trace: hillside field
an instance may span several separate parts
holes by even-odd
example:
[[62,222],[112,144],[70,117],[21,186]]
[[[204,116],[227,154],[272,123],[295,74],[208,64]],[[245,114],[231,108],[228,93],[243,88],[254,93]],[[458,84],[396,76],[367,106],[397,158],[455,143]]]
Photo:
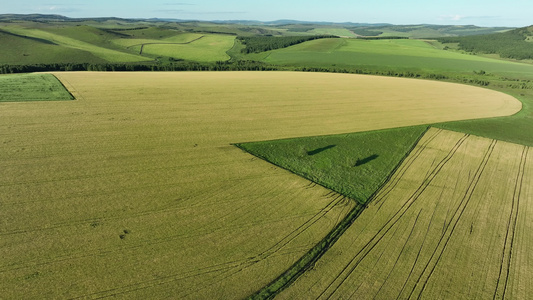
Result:
[[187,43],[178,43],[172,44],[158,43],[146,44],[143,48],[143,53],[155,56],[163,56],[178,59],[206,62],[226,61],[230,59],[230,57],[226,52],[234,46],[235,36],[221,35],[210,35],[204,35]]
[[405,70],[443,73],[454,72],[470,72],[477,71],[496,72],[503,75],[528,79],[533,79],[533,65],[507,61],[450,51],[445,51],[428,41],[404,39],[396,40],[371,40],[349,39],[319,39],[292,46],[287,48],[250,55],[249,58],[259,60],[272,64],[303,67],[314,67],[359,68],[394,70]]
[[77,99],[73,101],[0,103],[0,176],[1,212],[0,249],[3,259],[0,266],[0,293],[8,298],[101,298],[105,297],[136,298],[172,296],[178,298],[243,298],[260,289],[283,272],[327,234],[355,206],[353,201],[291,173],[273,166],[234,147],[232,143],[354,132],[512,114],[521,109],[520,102],[505,94],[475,87],[439,82],[343,74],[273,72],[91,73],[54,73]]

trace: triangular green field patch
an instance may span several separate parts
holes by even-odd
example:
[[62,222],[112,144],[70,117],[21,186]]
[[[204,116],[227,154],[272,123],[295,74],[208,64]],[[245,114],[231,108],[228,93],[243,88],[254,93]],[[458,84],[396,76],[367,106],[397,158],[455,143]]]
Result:
[[385,181],[415,145],[428,128],[426,126],[409,127],[336,135],[308,137],[236,144],[240,148],[275,165],[279,166],[339,193],[356,200],[362,204],[366,203]]

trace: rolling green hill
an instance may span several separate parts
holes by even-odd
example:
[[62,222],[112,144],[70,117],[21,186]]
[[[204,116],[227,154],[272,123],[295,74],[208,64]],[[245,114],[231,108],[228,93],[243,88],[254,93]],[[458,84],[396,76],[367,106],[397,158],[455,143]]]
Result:
[[440,38],[439,41],[446,43],[457,43],[460,50],[471,52],[478,52],[488,54],[497,54],[503,58],[517,59],[522,60],[526,59],[530,60],[533,59],[533,43],[530,42],[533,40],[533,26],[516,29],[502,33],[495,33],[495,34],[466,37]]
[[[67,32],[65,29],[59,30],[50,30],[38,29],[15,26],[4,27],[4,30],[17,35],[32,38],[50,41],[52,43],[71,49],[75,49],[89,52],[93,55],[103,60],[110,62],[140,62],[148,60],[144,57],[100,46],[95,41],[94,31],[87,28],[78,29],[74,32],[71,27]],[[70,37],[75,34],[77,38]],[[53,31],[60,31],[57,33]],[[101,40],[105,41],[105,38]]]
[[48,40],[23,36],[0,30],[0,39],[3,43],[0,43],[0,64],[17,64],[21,65],[30,64],[53,63],[102,63],[106,61],[85,50],[65,47]]
[[277,50],[249,55],[247,58],[273,64],[300,67],[323,67],[376,69],[403,70],[408,70],[424,72],[470,72],[482,70],[489,72],[497,72],[508,75],[519,74],[533,80],[533,65],[517,63],[507,61],[443,50],[430,41],[406,39],[396,40],[371,40],[349,39],[320,39]]

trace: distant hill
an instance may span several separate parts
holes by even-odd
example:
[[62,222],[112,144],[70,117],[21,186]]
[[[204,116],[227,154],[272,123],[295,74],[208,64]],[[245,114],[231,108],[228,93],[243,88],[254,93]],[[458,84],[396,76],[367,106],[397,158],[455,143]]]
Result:
[[516,59],[520,60],[529,59],[533,59],[533,26],[528,26],[530,27],[519,28],[501,33],[462,37],[454,37],[440,38],[439,41],[443,43],[454,44],[458,44],[458,49],[470,52],[475,52],[489,54],[497,54],[503,58]]
[[174,27],[179,25],[188,26],[187,31],[207,31],[225,33],[231,33],[239,35],[297,35],[334,34],[345,31],[341,35],[350,37],[361,36],[394,36],[416,38],[429,38],[461,36],[495,33],[513,29],[508,27],[480,27],[472,25],[433,25],[429,24],[407,25],[396,25],[385,23],[369,24],[371,23],[333,22],[321,22],[290,20],[263,21],[247,20],[230,20],[208,21],[189,20],[158,18],[134,19],[125,19],[113,17],[93,18],[71,18],[59,15],[31,14],[26,15],[16,14],[2,14],[0,18],[0,22],[10,22],[23,21],[51,23],[60,22],[85,22],[114,24],[121,23],[136,23],[151,24],[155,26],[168,26],[172,22]]
[[[496,53],[506,58],[519,59],[531,59],[533,54],[533,27],[513,29],[500,27],[423,25],[405,25],[316,22],[281,20],[269,22],[249,21],[197,21],[156,19],[86,18],[69,18],[64,16],[36,14],[26,15],[5,14],[0,16],[0,65],[16,68],[40,64],[55,65],[67,65],[86,64],[82,67],[88,70],[88,64],[108,68],[107,64],[162,66],[202,62],[227,62],[232,58],[255,62],[264,60],[261,56],[252,56],[259,52],[281,48],[322,37],[342,37],[341,42],[354,42],[354,38],[377,39],[408,38],[432,38],[447,37],[440,40],[450,48],[454,47],[473,52]],[[312,50],[336,49],[340,44],[332,38],[319,43],[308,43],[318,48]],[[440,50],[444,46],[440,45],[435,46]]]

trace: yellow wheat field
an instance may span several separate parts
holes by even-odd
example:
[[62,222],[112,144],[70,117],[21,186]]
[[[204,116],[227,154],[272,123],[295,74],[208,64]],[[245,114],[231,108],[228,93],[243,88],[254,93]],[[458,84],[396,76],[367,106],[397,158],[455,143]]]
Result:
[[365,211],[316,265],[314,269],[306,273],[282,294],[280,299],[302,298],[311,299],[479,299],[526,299],[533,293],[531,274],[533,267],[529,262],[533,255],[527,250],[531,245],[531,218],[533,199],[531,191],[533,161],[530,147],[513,144],[437,129],[431,129],[424,137]]
[[[69,102],[0,103],[0,296],[8,298],[202,298],[241,298],[254,292],[278,276],[336,225],[353,206],[351,201],[290,173],[253,158],[230,144],[238,142],[361,131],[434,122],[514,114],[522,105],[508,95],[474,87],[437,82],[338,74],[266,72],[184,73],[56,73],[78,100]],[[510,276],[508,287],[524,284]],[[519,229],[515,239],[528,238]],[[476,225],[474,234],[483,228]]]

